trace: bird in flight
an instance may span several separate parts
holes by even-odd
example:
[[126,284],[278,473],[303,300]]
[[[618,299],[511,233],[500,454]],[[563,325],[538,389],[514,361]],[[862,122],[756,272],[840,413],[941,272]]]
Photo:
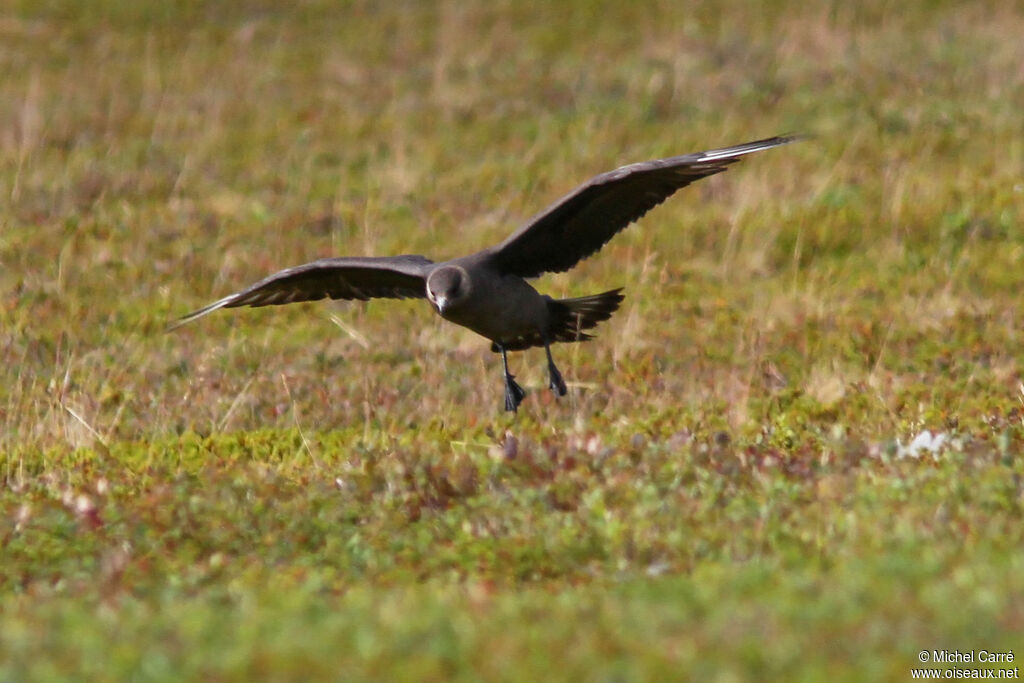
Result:
[[502,354],[505,410],[515,412],[526,394],[509,372],[507,352],[537,347],[545,348],[550,389],[559,397],[567,394],[567,386],[552,357],[550,345],[557,342],[577,342],[592,339],[588,331],[612,316],[624,298],[621,288],[582,298],[556,299],[540,294],[527,280],[548,272],[564,272],[597,251],[615,235],[689,183],[723,171],[740,157],[796,141],[797,136],[781,136],[714,150],[631,164],[596,176],[539,213],[501,243],[470,255],[436,263],[421,255],[325,258],[280,271],[177,320],[170,330],[222,308],[276,305],[325,299],[366,300],[373,298],[426,298],[442,318],[465,327],[490,340],[492,351]]

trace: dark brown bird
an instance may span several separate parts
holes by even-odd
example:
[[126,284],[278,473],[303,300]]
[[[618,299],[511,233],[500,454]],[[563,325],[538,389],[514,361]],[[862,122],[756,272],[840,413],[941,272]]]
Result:
[[492,351],[502,354],[505,410],[515,411],[526,394],[508,371],[507,351],[545,347],[551,391],[562,397],[568,389],[552,358],[550,344],[557,342],[577,342],[593,338],[586,332],[611,316],[624,298],[620,288],[587,297],[557,300],[537,292],[526,280],[548,272],[564,272],[600,249],[613,236],[679,190],[697,180],[723,171],[742,156],[792,142],[799,138],[786,135],[730,147],[632,164],[594,177],[535,216],[502,243],[470,255],[436,263],[420,255],[328,258],[283,270],[178,320],[172,329],[222,308],[275,305],[324,299],[367,300],[373,298],[427,298],[445,320],[464,326],[492,341]]

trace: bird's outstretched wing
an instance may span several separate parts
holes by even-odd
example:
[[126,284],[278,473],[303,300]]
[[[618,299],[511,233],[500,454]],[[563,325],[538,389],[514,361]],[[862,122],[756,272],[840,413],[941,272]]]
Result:
[[500,244],[480,253],[504,272],[525,277],[536,277],[544,272],[564,272],[597,251],[617,233],[664,201],[679,189],[697,180],[723,171],[742,156],[796,141],[800,136],[785,136],[771,138],[730,147],[628,165],[595,177],[532,218],[522,227]]
[[367,300],[371,298],[421,298],[426,296],[425,281],[432,262],[424,257],[416,255],[404,255],[393,257],[326,258],[283,270],[237,292],[185,316],[174,322],[168,329],[172,330],[218,309],[248,306],[254,307],[320,300],[325,298],[356,300]]

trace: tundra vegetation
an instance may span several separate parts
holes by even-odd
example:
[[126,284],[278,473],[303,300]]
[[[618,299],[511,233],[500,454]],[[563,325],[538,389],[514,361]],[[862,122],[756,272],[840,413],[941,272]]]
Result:
[[[1018,2],[511,2],[9,2],[0,3],[0,657],[0,680],[367,679],[406,680],[872,679],[906,677],[922,649],[1010,651],[1024,643],[1024,404],[1021,293],[1024,276],[1024,11]],[[812,133],[815,139],[760,154],[682,191],[571,272],[538,280],[540,290],[561,298],[625,286],[626,302],[591,343],[558,347],[569,395],[557,402],[547,390],[542,349],[516,356],[514,370],[529,395],[516,416],[501,411],[496,360],[483,339],[440,320],[423,301],[312,304],[221,312],[167,335],[172,319],[282,268],[326,256],[422,253],[440,259],[499,242],[523,220],[594,174],[625,164],[788,132]]]

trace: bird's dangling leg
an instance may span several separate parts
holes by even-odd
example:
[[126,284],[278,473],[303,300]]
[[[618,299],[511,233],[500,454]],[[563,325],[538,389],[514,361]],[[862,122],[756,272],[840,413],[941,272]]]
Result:
[[514,380],[514,376],[510,374],[508,367],[506,349],[501,345],[497,345],[502,357],[505,387],[504,392],[505,411],[517,412],[518,406],[525,397],[526,393]]
[[549,387],[558,397],[565,396],[567,392],[567,387],[561,374],[554,363],[551,353],[549,340],[545,337],[544,342],[548,365],[548,369],[550,380]]

